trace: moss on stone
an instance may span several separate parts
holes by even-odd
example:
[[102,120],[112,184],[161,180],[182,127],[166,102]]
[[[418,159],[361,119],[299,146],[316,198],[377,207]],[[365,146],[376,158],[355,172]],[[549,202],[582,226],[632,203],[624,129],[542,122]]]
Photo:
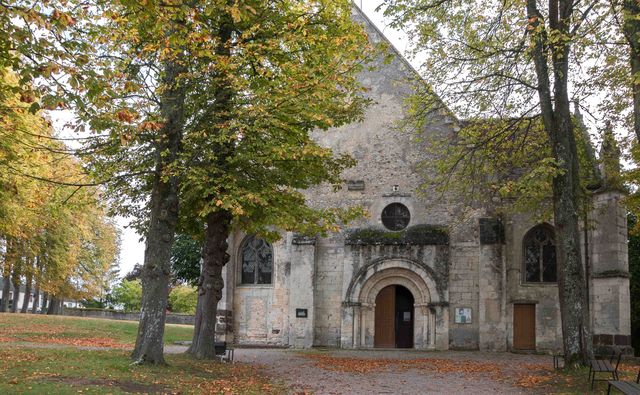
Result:
[[373,228],[353,229],[347,232],[345,244],[350,245],[447,245],[449,242],[449,236],[445,227],[434,225],[416,225],[401,231],[396,232]]

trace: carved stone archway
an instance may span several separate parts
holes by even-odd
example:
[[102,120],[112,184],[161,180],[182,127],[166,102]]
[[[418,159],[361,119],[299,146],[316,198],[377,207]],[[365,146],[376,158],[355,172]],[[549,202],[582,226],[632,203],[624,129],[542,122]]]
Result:
[[431,269],[427,266],[402,257],[371,262],[356,273],[347,290],[346,300],[343,304],[342,319],[341,345],[345,348],[370,348],[374,347],[375,323],[375,301],[379,291],[390,285],[399,285],[408,289],[414,297],[414,347],[418,349],[448,349],[448,311],[446,303],[436,291],[437,287]]

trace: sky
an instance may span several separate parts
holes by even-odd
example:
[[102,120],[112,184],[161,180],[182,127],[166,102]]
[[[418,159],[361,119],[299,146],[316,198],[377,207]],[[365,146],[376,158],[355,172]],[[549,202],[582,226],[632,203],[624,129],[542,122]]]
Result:
[[[128,218],[117,217],[116,221],[121,232],[121,248],[119,260],[120,266],[120,276],[122,277],[127,273],[132,270],[135,264],[142,264],[144,260],[144,252],[145,248],[144,243],[139,235],[132,229],[127,227],[129,223]],[[402,33],[387,27],[384,18],[380,13],[376,13],[375,8],[382,2],[379,0],[355,0],[355,2],[387,37],[397,49],[403,52],[408,49],[408,45],[407,41]],[[68,111],[57,111],[49,114],[54,128],[64,137],[73,137],[70,131],[63,126],[73,119],[73,114]]]

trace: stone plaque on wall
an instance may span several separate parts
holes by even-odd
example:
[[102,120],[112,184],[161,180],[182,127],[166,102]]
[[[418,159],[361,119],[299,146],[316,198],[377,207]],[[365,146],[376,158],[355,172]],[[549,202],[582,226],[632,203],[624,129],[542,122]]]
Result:
[[365,188],[365,184],[364,180],[351,180],[347,181],[347,187],[349,191],[363,191]]

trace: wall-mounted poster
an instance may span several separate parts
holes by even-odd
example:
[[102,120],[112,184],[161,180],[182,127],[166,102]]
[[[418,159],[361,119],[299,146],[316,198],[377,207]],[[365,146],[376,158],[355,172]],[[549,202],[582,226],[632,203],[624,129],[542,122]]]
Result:
[[471,323],[472,321],[472,309],[470,308],[455,308],[455,323],[465,324],[467,323]]

